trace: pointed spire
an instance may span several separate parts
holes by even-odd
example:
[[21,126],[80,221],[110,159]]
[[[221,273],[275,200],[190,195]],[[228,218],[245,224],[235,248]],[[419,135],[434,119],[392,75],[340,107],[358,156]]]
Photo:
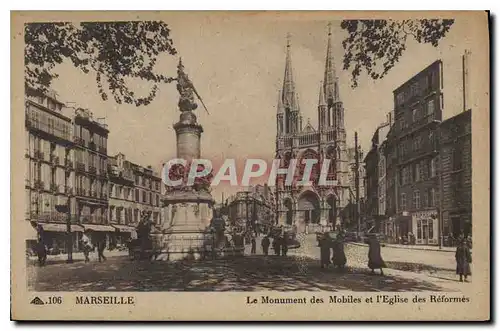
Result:
[[277,113],[280,114],[284,112],[284,109],[282,99],[282,92],[280,89],[278,96]]
[[333,53],[332,36],[332,26],[330,22],[328,25],[328,39],[326,59],[325,63],[324,82],[323,80],[325,97],[327,102],[331,100],[334,102],[339,100],[338,92],[338,79],[336,73]]
[[319,97],[318,106],[325,106],[327,105],[325,99],[324,95],[324,91],[323,82],[320,83],[320,88]]
[[296,110],[295,105],[296,100],[295,99],[295,85],[293,77],[293,73],[291,55],[291,35],[287,33],[286,63],[285,68],[283,85],[282,96],[282,101],[285,108],[289,108],[292,111]]

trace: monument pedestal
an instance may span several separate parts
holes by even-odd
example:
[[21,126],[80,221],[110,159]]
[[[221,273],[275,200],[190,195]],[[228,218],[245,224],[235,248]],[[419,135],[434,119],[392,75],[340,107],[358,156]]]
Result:
[[184,191],[178,190],[167,194],[164,200],[164,213],[162,243],[162,253],[159,258],[161,260],[196,260],[210,257],[213,251],[214,239],[214,234],[209,230],[210,222],[212,218],[212,208],[213,200],[211,196],[208,192]]

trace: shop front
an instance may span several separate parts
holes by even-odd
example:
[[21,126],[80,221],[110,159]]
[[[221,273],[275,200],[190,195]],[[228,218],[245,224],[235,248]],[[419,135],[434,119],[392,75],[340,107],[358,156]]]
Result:
[[135,227],[127,225],[117,224],[112,224],[112,227],[115,228],[115,232],[110,236],[110,240],[109,245],[110,249],[115,248],[122,246],[126,246],[130,240],[137,239],[137,235]]
[[395,217],[394,224],[394,228],[396,240],[396,243],[401,244],[407,244],[408,242],[408,235],[412,230],[412,218],[408,212],[401,212],[403,213]]
[[412,220],[413,226],[412,230],[416,240],[417,245],[439,245],[438,216],[437,210],[431,210],[429,211],[424,211],[416,212],[412,213]]
[[[67,233],[67,224],[63,223],[44,223],[38,222],[37,227],[40,239],[46,246],[48,250],[49,255],[53,255],[62,254],[67,252],[67,242],[68,238]],[[71,227],[71,231],[73,247],[73,251],[78,251],[79,245],[79,240],[83,232],[83,227],[72,223]]]
[[95,224],[82,224],[85,233],[90,240],[91,243],[95,248],[99,242],[104,241],[106,242],[106,246],[109,250],[110,246],[111,238],[115,232],[115,228],[109,225]]

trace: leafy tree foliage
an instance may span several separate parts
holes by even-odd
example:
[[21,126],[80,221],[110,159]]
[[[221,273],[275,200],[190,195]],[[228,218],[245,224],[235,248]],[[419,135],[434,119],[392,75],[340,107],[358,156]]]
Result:
[[395,65],[405,50],[408,38],[412,38],[420,43],[429,43],[437,48],[439,41],[446,35],[455,21],[451,19],[420,19],[418,20],[402,20],[398,21],[390,20],[345,20],[341,22],[341,28],[347,31],[348,35],[342,42],[344,50],[343,66],[344,70],[351,70],[352,88],[357,87],[358,83],[358,79],[363,70],[374,80],[383,78]]
[[[69,59],[74,66],[86,74],[93,70],[96,74],[96,85],[103,100],[107,100],[110,93],[118,104],[124,103],[139,105],[148,105],[155,97],[160,83],[169,83],[175,79],[154,71],[159,54],[166,53],[175,56],[176,50],[170,37],[170,30],[166,23],[157,21],[131,21],[129,22],[84,22],[77,24],[67,22],[53,23],[31,23],[25,25],[25,82],[26,90],[35,93],[46,93],[53,80],[58,76],[54,71],[56,64],[62,63],[64,59]],[[145,96],[136,96],[127,83],[132,78],[139,78],[152,84],[149,94]]]

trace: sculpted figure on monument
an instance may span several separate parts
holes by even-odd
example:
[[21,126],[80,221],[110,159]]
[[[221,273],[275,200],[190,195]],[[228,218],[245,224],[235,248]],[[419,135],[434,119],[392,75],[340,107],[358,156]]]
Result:
[[177,89],[180,95],[178,105],[180,111],[183,112],[192,111],[197,108],[197,104],[195,103],[194,96],[195,91],[193,85],[188,76],[184,71],[184,67],[180,58],[177,70]]

